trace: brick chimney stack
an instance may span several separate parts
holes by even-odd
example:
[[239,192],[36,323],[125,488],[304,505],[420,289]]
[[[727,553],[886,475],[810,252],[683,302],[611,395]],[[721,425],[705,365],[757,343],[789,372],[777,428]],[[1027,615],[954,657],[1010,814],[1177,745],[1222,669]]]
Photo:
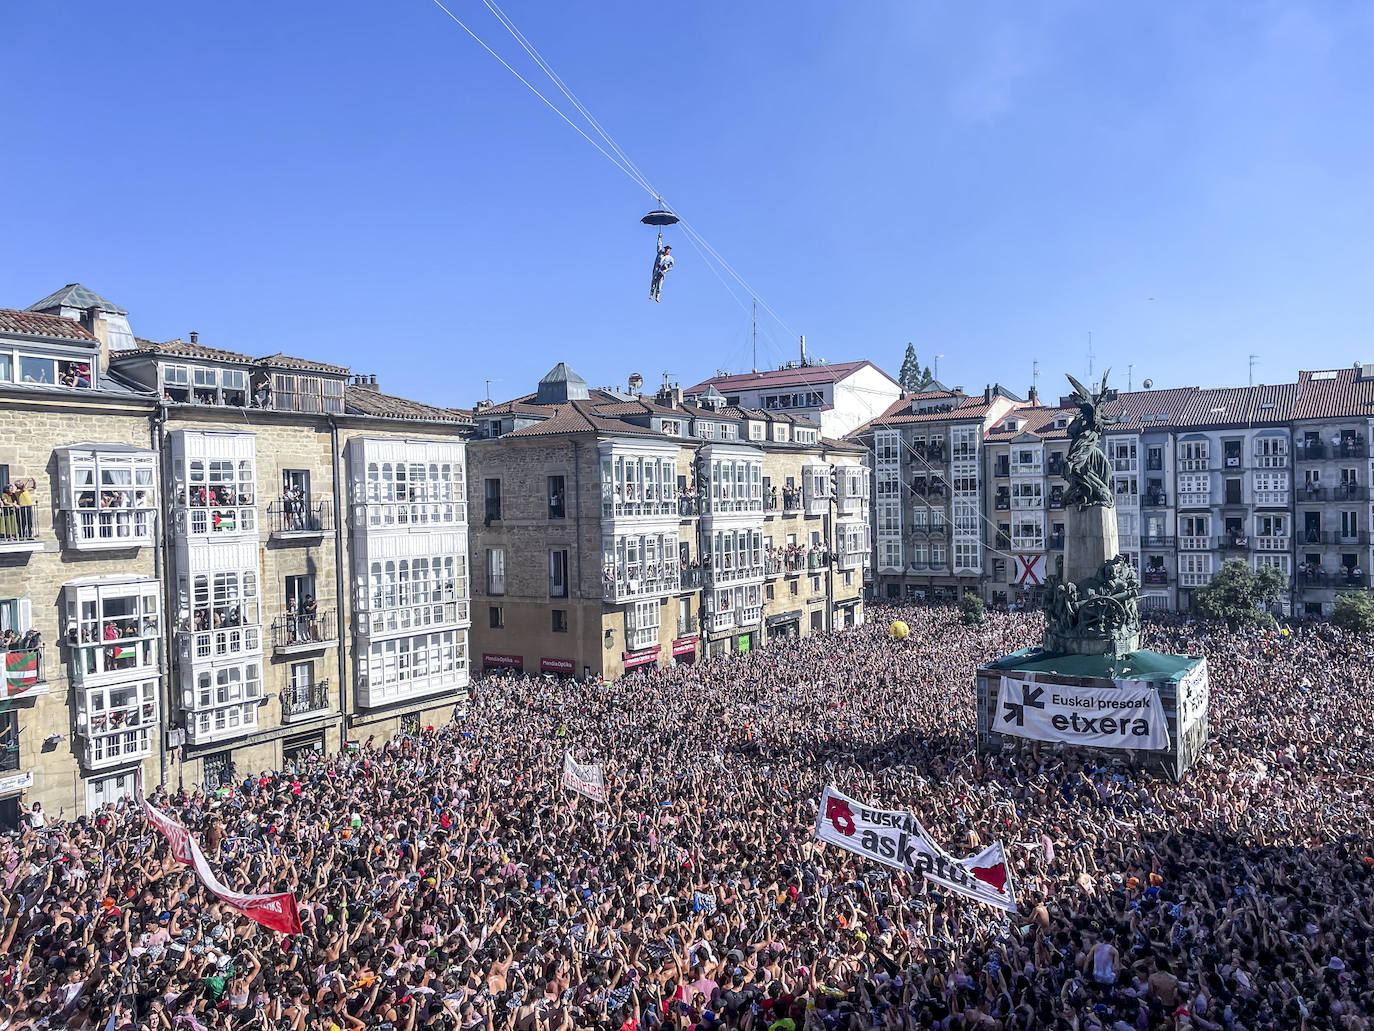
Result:
[[107,373],[109,366],[109,338],[108,327],[102,312],[98,306],[92,306],[83,310],[80,320],[81,325],[94,335],[98,339],[97,358],[98,367],[101,374]]

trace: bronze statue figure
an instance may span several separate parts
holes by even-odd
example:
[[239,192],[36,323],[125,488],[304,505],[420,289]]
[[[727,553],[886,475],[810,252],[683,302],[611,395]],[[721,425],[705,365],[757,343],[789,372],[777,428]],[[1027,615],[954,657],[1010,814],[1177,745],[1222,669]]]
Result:
[[1102,446],[1102,439],[1106,427],[1116,421],[1103,415],[1103,407],[1106,399],[1108,370],[1103,376],[1101,387],[1096,393],[1085,387],[1071,375],[1066,376],[1075,390],[1071,396],[1079,411],[1068,428],[1071,442],[1066,461],[1066,476],[1070,484],[1064,496],[1065,505],[1076,504],[1081,509],[1098,506],[1114,508],[1111,468]]

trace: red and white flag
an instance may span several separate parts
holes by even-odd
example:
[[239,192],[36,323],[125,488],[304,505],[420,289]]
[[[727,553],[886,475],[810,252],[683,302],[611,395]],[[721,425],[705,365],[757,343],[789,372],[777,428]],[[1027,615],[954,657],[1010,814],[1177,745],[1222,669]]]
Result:
[[292,892],[248,895],[230,890],[219,881],[190,832],[175,820],[152,806],[143,795],[141,771],[135,775],[135,798],[151,823],[167,838],[173,855],[179,862],[192,867],[206,888],[224,904],[261,925],[286,934],[297,934],[302,930],[295,898]]

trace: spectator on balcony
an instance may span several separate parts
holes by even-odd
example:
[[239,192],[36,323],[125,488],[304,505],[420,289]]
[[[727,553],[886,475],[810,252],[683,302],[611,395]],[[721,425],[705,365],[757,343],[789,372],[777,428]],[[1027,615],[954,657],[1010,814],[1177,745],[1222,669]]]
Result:
[[303,603],[301,613],[307,639],[314,641],[319,641],[318,612],[317,602],[312,594],[308,594]]
[[294,595],[287,598],[285,609],[285,628],[287,636],[287,645],[297,642],[299,629],[299,616]]
[[1357,563],[1348,569],[1348,581],[1350,585],[1357,586],[1361,583],[1363,576],[1363,571]]

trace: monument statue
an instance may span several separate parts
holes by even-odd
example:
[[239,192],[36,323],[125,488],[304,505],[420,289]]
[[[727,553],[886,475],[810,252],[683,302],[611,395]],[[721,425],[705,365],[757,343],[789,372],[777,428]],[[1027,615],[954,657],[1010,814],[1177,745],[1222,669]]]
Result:
[[1047,578],[1044,605],[1047,622],[1044,644],[1046,650],[1071,653],[1124,655],[1139,648],[1140,623],[1138,609],[1140,581],[1130,561],[1118,552],[1111,467],[1102,445],[1105,429],[1117,420],[1104,415],[1103,407],[1108,398],[1106,373],[1096,393],[1068,375],[1075,392],[1071,396],[1079,411],[1069,426],[1071,441],[1066,463],[1066,475],[1070,484],[1065,494],[1068,522],[1065,556],[1056,572]]
[[1069,486],[1064,498],[1066,506],[1074,503],[1081,509],[1095,506],[1114,507],[1110,464],[1101,444],[1105,428],[1117,420],[1107,418],[1102,411],[1107,396],[1108,369],[1103,376],[1101,387],[1095,394],[1070,375],[1066,376],[1075,390],[1071,396],[1079,411],[1068,428],[1071,442],[1066,461],[1066,470]]

